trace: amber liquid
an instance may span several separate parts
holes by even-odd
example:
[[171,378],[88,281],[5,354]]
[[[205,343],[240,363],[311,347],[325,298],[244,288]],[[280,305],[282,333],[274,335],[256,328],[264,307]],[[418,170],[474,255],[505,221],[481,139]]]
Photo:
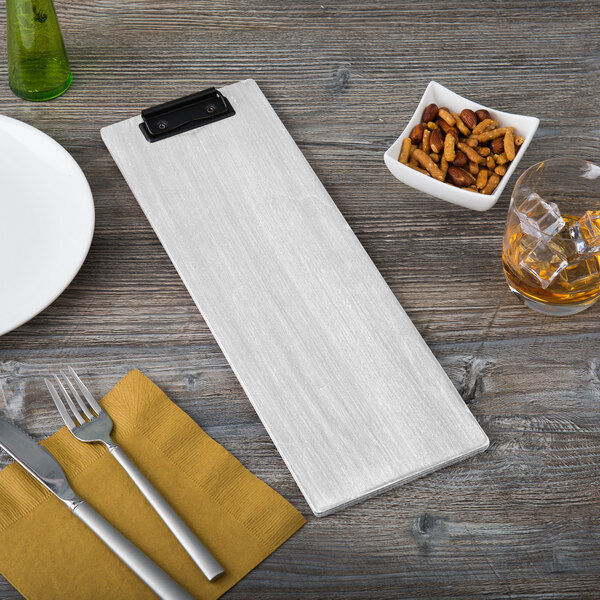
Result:
[[533,239],[522,231],[519,220],[514,214],[510,214],[506,228],[503,247],[503,263],[505,274],[511,287],[523,295],[539,302],[553,304],[572,304],[590,302],[600,294],[600,255],[593,255],[581,256],[576,253],[568,234],[568,226],[577,219],[563,215],[565,222],[565,228],[553,239],[562,249],[568,260],[568,266],[560,272],[552,282],[544,289],[533,275],[522,268],[520,264],[523,255],[531,245]]

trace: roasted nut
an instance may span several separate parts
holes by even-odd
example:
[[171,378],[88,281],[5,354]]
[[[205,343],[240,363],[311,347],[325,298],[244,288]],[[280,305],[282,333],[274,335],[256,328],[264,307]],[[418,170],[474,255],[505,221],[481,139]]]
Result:
[[436,129],[431,132],[430,139],[430,147],[433,152],[441,152],[443,148],[444,144],[444,140],[442,134],[442,132],[438,129]]
[[497,138],[493,140],[492,141],[490,145],[492,151],[496,154],[500,154],[505,151],[504,150],[504,139],[502,138]]
[[473,175],[477,175],[479,171],[479,167],[478,163],[471,161],[469,161],[469,166],[468,164],[469,172]]
[[501,127],[490,131],[486,131],[478,135],[478,141],[481,143],[485,143],[498,137],[502,137],[509,131],[513,132],[515,128],[511,127]]
[[483,157],[485,157],[489,156],[491,152],[490,148],[486,147],[475,147],[476,151]]
[[399,162],[405,164],[408,162],[411,148],[411,142],[410,138],[405,138],[402,143],[401,150],[399,156]]
[[442,173],[439,168],[431,158],[426,154],[422,150],[416,149],[413,155],[420,165],[422,165],[432,176],[440,181],[444,180]]
[[429,155],[432,160],[436,163],[438,163],[440,159],[440,155],[437,153],[431,152]]
[[457,167],[449,166],[448,171],[448,175],[456,186],[463,187],[471,186],[474,182],[474,178],[470,174],[463,170]]
[[444,136],[450,133],[455,137],[455,142],[459,142],[459,135],[458,131],[455,127],[448,125],[443,119],[438,119],[436,122],[444,134]]
[[438,125],[435,122],[431,121],[427,123],[426,126],[429,130],[432,130],[439,129]]
[[429,129],[424,129],[423,134],[422,144],[422,148],[424,152],[429,153],[430,151],[430,143],[429,143],[431,132]]
[[480,170],[477,176],[476,183],[476,187],[481,190],[482,189],[486,186],[488,180],[489,172],[487,169],[480,169]]
[[471,132],[469,128],[465,125],[458,114],[454,112],[451,113],[455,120],[455,124],[460,133],[465,136],[469,136]]
[[524,142],[525,141],[523,137],[521,136],[515,136],[515,145],[517,148],[521,146]]
[[505,175],[507,170],[505,165],[499,165],[494,169],[494,173],[501,176]]
[[438,115],[438,106],[434,103],[430,104],[424,109],[422,117],[422,122],[430,122],[435,120]]
[[490,113],[486,110],[484,109],[480,109],[474,112],[479,122],[483,121],[487,119],[490,119]]
[[452,165],[458,167],[463,167],[467,165],[468,161],[467,156],[461,150],[457,150],[456,153],[455,159],[452,161]]
[[491,194],[497,186],[500,180],[500,177],[496,174],[495,173],[490,176],[486,185],[482,190],[482,193],[487,194]]
[[413,144],[417,145],[421,142],[423,135],[423,125],[421,124],[417,124],[413,129],[410,135],[410,138]]
[[482,133],[486,130],[488,126],[492,125],[492,120],[490,119],[486,119],[482,121],[473,129],[472,134],[476,136],[477,136]]
[[473,129],[477,124],[477,119],[476,115],[471,109],[465,109],[460,112],[460,117],[464,123],[469,129]]
[[441,107],[438,112],[438,117],[442,119],[450,126],[454,126],[455,124],[455,119],[446,107]]
[[508,131],[504,137],[504,151],[509,162],[515,159],[516,154],[514,140],[514,135],[512,131]]
[[469,160],[473,162],[478,163],[484,162],[484,158],[472,148],[465,143],[459,142],[457,145],[459,149],[463,151]]
[[448,162],[452,162],[456,157],[455,144],[455,140],[452,134],[448,133],[445,138],[444,145],[444,156]]

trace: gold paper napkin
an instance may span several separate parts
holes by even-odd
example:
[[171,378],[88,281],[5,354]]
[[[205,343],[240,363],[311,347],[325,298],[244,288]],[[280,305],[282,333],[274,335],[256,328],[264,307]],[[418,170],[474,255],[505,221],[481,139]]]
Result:
[[[206,434],[151,381],[138,371],[131,371],[101,402],[114,421],[113,437],[225,568],[226,573],[213,583],[208,582],[115,460],[101,445],[78,442],[65,427],[41,443],[61,464],[73,489],[197,599],[216,599],[241,579],[303,525],[306,521],[286,500],[243,467],[239,461]],[[157,597],[105,545],[61,503],[18,465],[13,463],[0,472],[0,572],[29,600],[143,600]]]

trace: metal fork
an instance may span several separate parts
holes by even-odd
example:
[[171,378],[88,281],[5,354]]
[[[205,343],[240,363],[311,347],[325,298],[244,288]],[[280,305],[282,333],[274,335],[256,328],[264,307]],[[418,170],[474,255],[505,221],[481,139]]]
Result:
[[[224,572],[223,568],[129,458],[125,453],[113,440],[110,435],[114,424],[110,417],[97,402],[72,367],[68,366],[69,372],[86,401],[84,401],[69,377],[64,371],[60,372],[71,394],[71,396],[57,375],[53,375],[57,386],[65,400],[63,402],[54,385],[49,379],[45,379],[45,383],[60,414],[67,427],[76,438],[84,442],[102,442],[124,469],[145,497],[210,582]],[[77,423],[72,419],[69,408]]]

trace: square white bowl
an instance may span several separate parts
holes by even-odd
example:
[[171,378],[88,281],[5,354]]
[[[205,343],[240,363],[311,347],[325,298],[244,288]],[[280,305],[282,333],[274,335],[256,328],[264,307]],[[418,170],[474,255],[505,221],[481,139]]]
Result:
[[[486,211],[496,203],[534,136],[539,124],[539,118],[513,114],[496,110],[472,101],[453,92],[435,81],[430,81],[410,121],[400,136],[384,154],[384,159],[388,168],[395,177],[404,183],[437,198],[468,208],[479,211]],[[497,120],[500,126],[514,126],[516,135],[524,137],[524,142],[492,195],[486,195],[456,187],[419,172],[398,161],[402,142],[410,133],[415,126],[420,123],[424,108],[432,103],[447,107],[453,112],[459,113],[466,108],[473,110],[484,109],[488,110],[492,118]]]

